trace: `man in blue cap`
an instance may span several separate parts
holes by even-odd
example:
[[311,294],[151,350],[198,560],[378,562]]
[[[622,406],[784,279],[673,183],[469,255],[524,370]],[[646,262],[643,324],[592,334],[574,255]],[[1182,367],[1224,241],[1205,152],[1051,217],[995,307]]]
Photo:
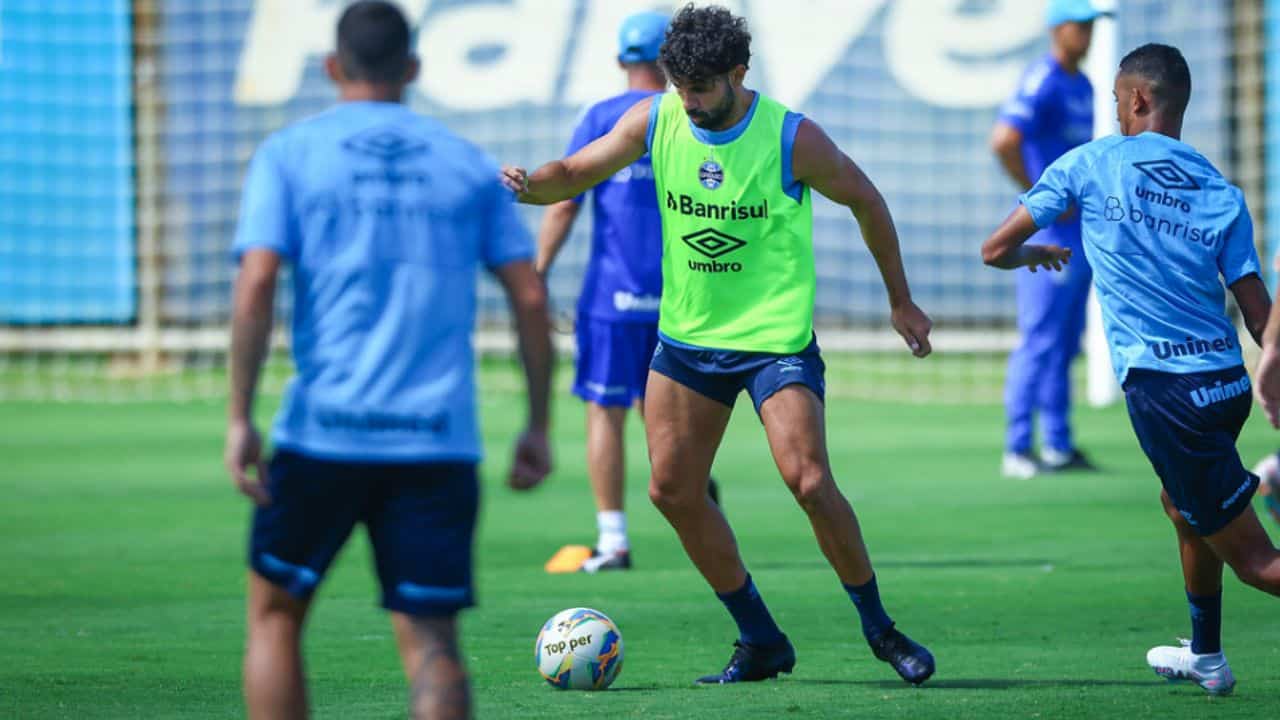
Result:
[[[1016,272],[1017,326],[1022,339],[1010,357],[1005,392],[1007,431],[1001,468],[1003,476],[1026,479],[1042,471],[1097,469],[1074,444],[1070,424],[1070,363],[1079,350],[1092,273],[1080,250],[1080,220],[1074,212],[1068,212],[1042,231],[1036,242],[1076,250],[1075,259],[1066,272],[1033,274],[1024,268]],[[1032,187],[1045,168],[1065,152],[1093,139],[1093,88],[1080,66],[1090,47],[1094,19],[1104,14],[1086,0],[1050,0],[1046,17],[1051,39],[1050,51],[1026,68],[1013,95],[1001,108],[990,144],[1006,173],[1024,191]],[[1032,455],[1033,421],[1038,410],[1042,442],[1038,458]]]
[[[625,467],[623,437],[628,408],[634,407],[640,412],[650,361],[657,343],[657,323],[661,286],[661,221],[650,158],[647,154],[592,190],[593,231],[590,255],[576,312],[576,371],[573,392],[587,403],[587,467],[597,510],[598,539],[594,548],[567,545],[547,565],[547,571],[560,572],[630,569],[631,559],[623,501]],[[624,112],[641,100],[664,91],[668,81],[656,62],[670,19],[660,12],[644,12],[628,16],[620,26],[618,63],[627,76],[628,91],[586,108],[574,132],[566,154],[570,155],[610,131]],[[582,207],[584,195],[549,206],[538,234],[537,271],[545,276],[564,243]]]

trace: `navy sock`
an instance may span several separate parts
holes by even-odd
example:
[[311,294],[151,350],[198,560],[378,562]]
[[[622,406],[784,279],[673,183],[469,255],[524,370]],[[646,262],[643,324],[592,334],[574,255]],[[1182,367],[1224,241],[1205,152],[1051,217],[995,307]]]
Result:
[[1189,605],[1192,627],[1192,652],[1198,654],[1209,654],[1221,652],[1221,607],[1222,595],[1220,589],[1215,595],[1193,596],[1190,591],[1186,592]]
[[751,578],[748,574],[744,585],[737,590],[727,593],[715,593],[729,611],[738,626],[741,641],[754,645],[771,645],[781,642],[785,637],[770,614]]
[[863,634],[868,640],[879,635],[892,627],[893,623],[882,605],[875,576],[861,586],[842,585],[854,604],[860,616]]

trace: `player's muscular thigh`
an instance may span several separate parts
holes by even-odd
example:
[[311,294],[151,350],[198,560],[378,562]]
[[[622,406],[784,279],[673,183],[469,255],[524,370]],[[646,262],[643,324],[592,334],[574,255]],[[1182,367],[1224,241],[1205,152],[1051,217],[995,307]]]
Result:
[[815,500],[831,488],[832,482],[825,440],[825,428],[822,403],[810,390],[799,385],[791,385],[780,390],[763,404],[761,412],[772,454],[781,475],[788,486],[801,502]]
[[651,373],[646,392],[646,432],[652,469],[652,490],[663,494],[686,489],[702,493],[713,460],[731,412],[730,408],[695,392],[658,373]]

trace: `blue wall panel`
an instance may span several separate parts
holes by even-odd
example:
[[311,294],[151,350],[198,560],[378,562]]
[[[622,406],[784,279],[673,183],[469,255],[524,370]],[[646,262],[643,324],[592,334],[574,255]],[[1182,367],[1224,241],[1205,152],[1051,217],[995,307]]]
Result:
[[49,323],[114,323],[131,321],[136,311],[132,148],[130,14],[127,0],[6,0],[0,3],[0,322],[14,324]]

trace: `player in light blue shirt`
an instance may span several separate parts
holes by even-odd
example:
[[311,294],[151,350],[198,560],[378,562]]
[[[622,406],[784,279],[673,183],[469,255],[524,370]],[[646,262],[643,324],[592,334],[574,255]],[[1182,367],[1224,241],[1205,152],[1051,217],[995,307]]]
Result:
[[[1015,276],[1017,324],[1021,340],[1010,356],[1005,389],[1007,424],[1001,471],[1007,477],[1030,478],[1042,470],[1093,470],[1093,464],[1075,445],[1070,423],[1070,366],[1080,347],[1092,274],[1088,263],[1079,257],[1064,272],[1035,274],[1020,269]],[[1094,134],[1093,87],[1081,67],[1091,43],[1093,23],[1102,13],[1087,0],[1050,0],[1046,17],[1052,48],[1025,70],[1013,95],[1002,105],[990,143],[1004,170],[1022,191],[1030,188],[1047,166],[1067,151],[1089,141]],[[1080,244],[1080,217],[1070,213],[1044,225],[1036,242],[1078,249]],[[1038,422],[1041,438],[1039,456],[1032,455],[1034,421]]]
[[[249,549],[248,635],[244,674],[249,717],[298,717],[307,713],[299,640],[311,599],[326,570],[356,525],[367,526],[385,606],[391,613],[405,670],[413,685],[413,717],[469,716],[467,681],[457,643],[455,614],[472,603],[472,545],[478,499],[477,464],[480,459],[471,335],[475,323],[477,270],[494,272],[512,302],[529,389],[529,425],[517,443],[511,485],[520,489],[536,486],[551,469],[546,437],[551,353],[544,289],[532,266],[533,248],[491,161],[473,145],[401,104],[404,88],[418,74],[407,20],[391,3],[365,0],[346,8],[337,25],[337,50],[325,63],[343,101],[331,109],[272,134],[257,150],[247,174],[234,253],[240,265],[234,301],[225,464],[239,488],[256,502]],[[268,347],[278,269],[286,263],[292,267],[292,353],[295,367],[273,429],[274,458],[266,465],[252,417],[255,388]]]
[[1022,244],[1037,231],[1074,206],[1082,219],[1083,250],[1092,266],[1115,372],[1123,385],[1133,428],[1163,486],[1162,503],[1177,532],[1193,632],[1188,646],[1151,648],[1146,659],[1155,672],[1172,680],[1191,680],[1213,694],[1230,693],[1236,683],[1220,647],[1222,564],[1229,564],[1243,582],[1280,596],[1280,553],[1270,542],[1249,502],[1259,482],[1242,464],[1234,444],[1249,411],[1251,382],[1244,368],[1236,330],[1226,315],[1224,284],[1232,291],[1250,334],[1259,341],[1271,307],[1253,244],[1253,226],[1241,191],[1230,183],[1196,150],[1179,139],[1191,87],[1190,73],[1180,52],[1171,46],[1151,44],[1135,49],[1122,60],[1114,87],[1122,135],[1104,138],[1072,150],[1053,163],[983,247],[984,262],[997,267],[1057,270],[1075,259],[1069,247]]

